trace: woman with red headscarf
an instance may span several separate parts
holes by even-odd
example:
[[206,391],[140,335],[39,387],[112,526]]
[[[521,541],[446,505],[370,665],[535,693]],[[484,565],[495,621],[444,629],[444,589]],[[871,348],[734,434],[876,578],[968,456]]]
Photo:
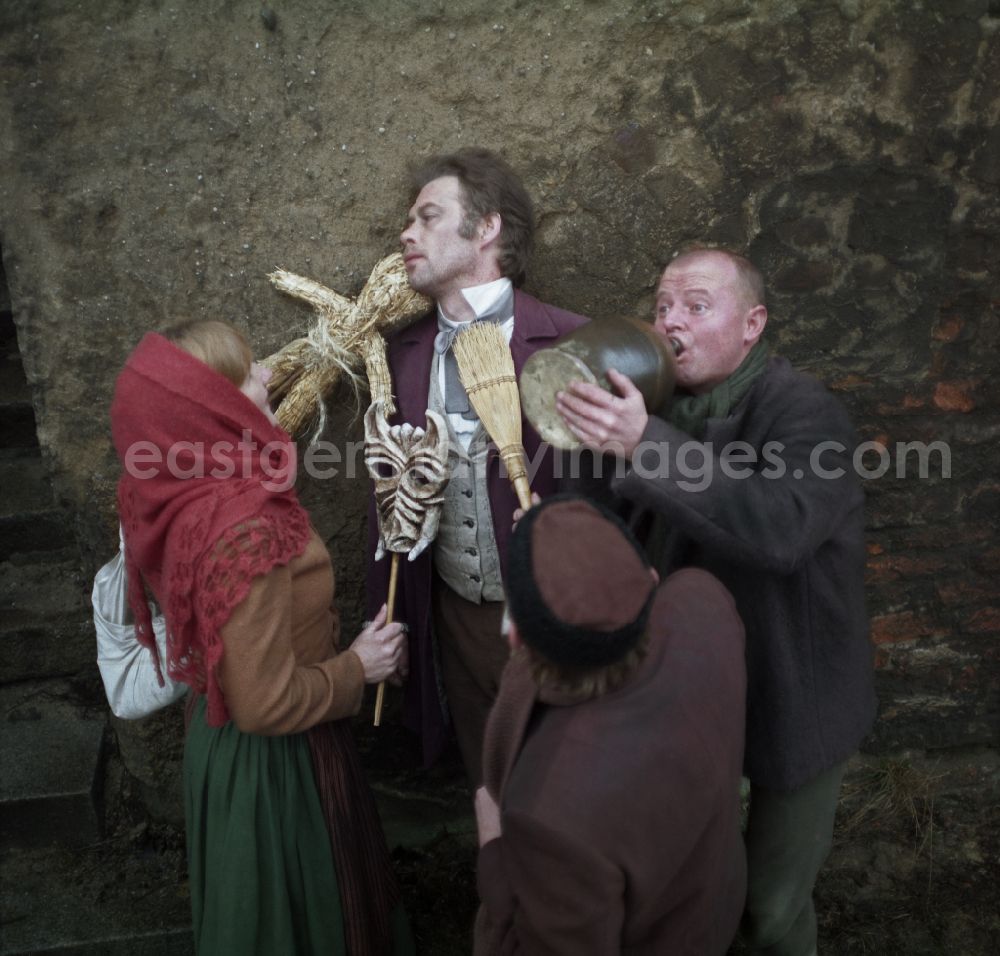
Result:
[[156,655],[145,584],[164,610],[168,629],[166,670],[193,690],[185,749],[184,779],[190,885],[196,950],[204,956],[345,953],[354,956],[407,952],[413,949],[374,802],[363,775],[346,720],[360,709],[364,685],[404,675],[406,646],[399,624],[385,625],[385,608],[346,650],[340,651],[338,617],[332,605],[334,581],[329,555],[294,492],[297,449],[276,423],[267,402],[268,369],[254,364],[244,336],[224,321],[194,321],[143,337],[118,379],[111,413],[114,442],[124,469],[118,493],[138,639]]

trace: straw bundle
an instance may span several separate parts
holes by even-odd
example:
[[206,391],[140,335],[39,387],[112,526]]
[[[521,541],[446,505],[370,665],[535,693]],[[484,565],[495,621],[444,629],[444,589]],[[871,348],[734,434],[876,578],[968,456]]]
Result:
[[273,370],[268,392],[273,402],[279,402],[276,413],[279,423],[297,439],[310,423],[314,423],[313,440],[321,434],[325,424],[324,401],[343,375],[350,381],[357,397],[362,382],[357,370],[363,362],[368,369],[370,381],[391,415],[395,411],[385,354],[381,333],[402,328],[432,308],[431,301],[410,287],[401,255],[397,253],[384,258],[376,266],[355,302],[314,280],[278,269],[268,277],[276,288],[309,304],[318,316],[307,336],[295,340],[262,362]]
[[502,329],[498,324],[490,322],[475,322],[456,336],[453,346],[461,380],[471,403],[489,435],[498,447],[499,452],[522,509],[527,510],[531,507],[531,495],[527,477],[526,458],[522,442],[521,407],[513,359]]
[[366,342],[363,356],[369,387],[371,402],[381,402],[385,417],[391,416],[396,410],[392,388],[391,374],[388,363],[385,338],[377,331]]

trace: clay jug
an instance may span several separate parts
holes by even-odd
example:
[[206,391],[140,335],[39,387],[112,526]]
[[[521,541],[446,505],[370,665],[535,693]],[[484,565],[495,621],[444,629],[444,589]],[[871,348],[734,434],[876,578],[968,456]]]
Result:
[[675,363],[673,351],[649,324],[632,318],[616,318],[589,322],[559,339],[553,346],[540,350],[529,357],[522,370],[519,383],[523,411],[542,439],[561,449],[573,449],[580,444],[566,426],[555,405],[555,395],[576,380],[595,384],[607,391],[614,391],[606,376],[608,369],[613,368],[630,378],[643,395],[647,411],[661,416],[666,413],[675,384]]

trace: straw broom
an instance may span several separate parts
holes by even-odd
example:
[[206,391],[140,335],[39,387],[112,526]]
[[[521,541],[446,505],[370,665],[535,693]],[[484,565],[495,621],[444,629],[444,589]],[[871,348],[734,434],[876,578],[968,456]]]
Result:
[[496,444],[521,508],[526,512],[531,506],[531,494],[527,476],[526,457],[522,442],[522,415],[513,358],[501,326],[492,322],[475,322],[456,336],[453,346],[461,381],[478,416],[491,438]]

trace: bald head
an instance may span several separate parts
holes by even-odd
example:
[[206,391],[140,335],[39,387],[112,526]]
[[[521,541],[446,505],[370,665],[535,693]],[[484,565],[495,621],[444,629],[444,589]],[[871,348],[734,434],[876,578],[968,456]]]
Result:
[[750,260],[743,256],[725,249],[717,249],[705,247],[695,247],[683,251],[668,263],[667,268],[684,265],[693,264],[696,259],[715,259],[730,263],[745,305],[749,308],[760,305],[766,307],[765,287],[762,274]]
[[761,274],[748,260],[724,249],[688,249],[668,264],[658,285],[654,328],[674,349],[677,387],[693,394],[703,394],[721,383],[739,366],[758,340],[765,326],[767,316]]

